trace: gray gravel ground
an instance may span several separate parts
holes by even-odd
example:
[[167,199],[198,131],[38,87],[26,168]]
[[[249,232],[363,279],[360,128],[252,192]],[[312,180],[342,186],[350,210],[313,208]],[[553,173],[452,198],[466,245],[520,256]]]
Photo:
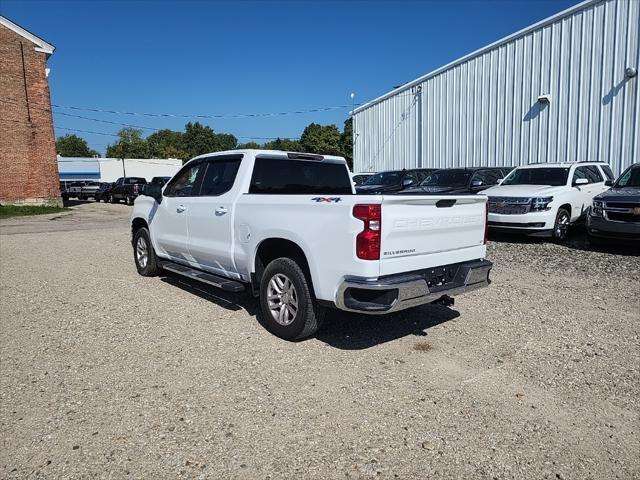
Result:
[[0,382],[0,478],[385,478],[589,479],[640,478],[640,258],[629,251],[592,252],[578,235],[568,246],[500,239],[488,245],[495,268],[491,287],[458,298],[455,307],[426,306],[382,318],[333,313],[315,339],[288,344],[266,332],[256,319],[256,302],[248,296],[231,296],[169,278],[143,278],[136,274],[130,249],[127,223],[130,206],[83,204],[67,214],[0,221]]

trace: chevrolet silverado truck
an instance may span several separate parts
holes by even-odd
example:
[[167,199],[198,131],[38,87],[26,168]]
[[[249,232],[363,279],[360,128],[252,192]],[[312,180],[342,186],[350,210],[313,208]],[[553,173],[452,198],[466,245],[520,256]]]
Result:
[[114,182],[109,195],[110,203],[118,203],[123,199],[127,205],[133,205],[135,200],[147,183],[145,178],[139,177],[125,177],[127,178],[120,177]]
[[327,308],[369,314],[389,313],[427,303],[449,300],[451,296],[488,285],[492,263],[486,260],[486,197],[478,195],[355,195],[345,159],[333,156],[275,151],[241,150],[202,155],[191,160],[163,187],[148,185],[135,202],[131,220],[132,243],[135,263],[139,275],[150,276],[171,272],[233,292],[249,290],[259,299],[263,323],[270,332],[284,339],[298,339],[313,335],[319,328]]

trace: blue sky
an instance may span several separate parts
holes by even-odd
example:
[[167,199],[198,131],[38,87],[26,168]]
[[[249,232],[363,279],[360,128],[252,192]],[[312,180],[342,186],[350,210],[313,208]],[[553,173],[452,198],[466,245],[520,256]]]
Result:
[[[52,103],[63,106],[96,107],[110,110],[160,113],[217,114],[284,112],[350,104],[350,92],[356,92],[355,102],[366,102],[401,84],[575,4],[577,0],[346,1],[224,2],[218,1],[174,2],[80,1],[32,1],[0,0],[0,13],[56,46],[56,51],[49,61]],[[231,118],[200,120],[219,132],[232,133],[245,142],[251,137],[298,137],[307,123],[337,124],[341,129],[349,108],[330,111],[262,118]],[[59,109],[60,112],[155,128],[181,129],[188,119],[117,115]],[[69,133],[57,127],[113,133],[122,127],[55,114],[56,134]],[[103,153],[112,137],[81,133],[95,149]]]

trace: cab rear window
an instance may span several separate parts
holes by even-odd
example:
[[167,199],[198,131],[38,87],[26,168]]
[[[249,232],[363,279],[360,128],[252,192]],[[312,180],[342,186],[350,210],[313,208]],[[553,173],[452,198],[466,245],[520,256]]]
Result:
[[257,157],[255,163],[249,193],[254,194],[332,194],[347,195],[352,193],[351,180],[347,169],[344,164],[325,162],[321,161],[263,158]]

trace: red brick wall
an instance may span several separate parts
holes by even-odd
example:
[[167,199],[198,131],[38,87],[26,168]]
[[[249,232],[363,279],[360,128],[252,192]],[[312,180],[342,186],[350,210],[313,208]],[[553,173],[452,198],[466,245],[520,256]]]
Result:
[[45,73],[47,54],[35,51],[36,45],[0,24],[0,203],[60,203],[59,180],[48,81]]

